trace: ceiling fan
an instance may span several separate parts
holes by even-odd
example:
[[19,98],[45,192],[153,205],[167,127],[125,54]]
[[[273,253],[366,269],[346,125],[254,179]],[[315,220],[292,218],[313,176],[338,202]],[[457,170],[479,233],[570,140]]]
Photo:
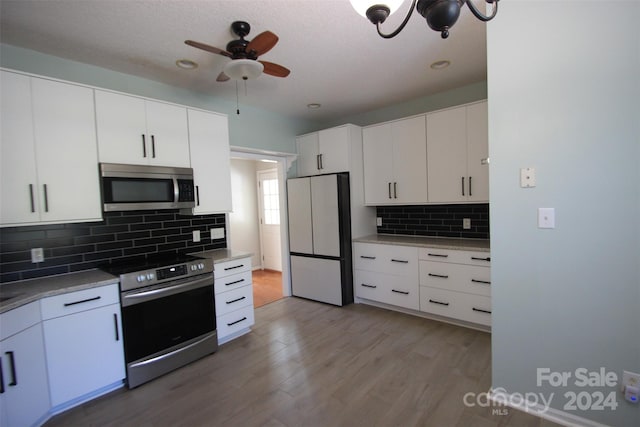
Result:
[[278,36],[269,31],[264,31],[250,41],[244,38],[250,33],[250,26],[247,22],[241,21],[236,21],[231,24],[231,29],[239,38],[228,43],[225,50],[220,49],[206,44],[191,40],[186,40],[185,43],[190,46],[231,58],[222,71],[218,76],[216,80],[220,82],[226,81],[232,78],[239,80],[246,80],[258,77],[262,72],[277,77],[286,77],[290,74],[290,70],[281,65],[266,61],[258,60],[258,57],[264,54],[273,48],[278,41]]

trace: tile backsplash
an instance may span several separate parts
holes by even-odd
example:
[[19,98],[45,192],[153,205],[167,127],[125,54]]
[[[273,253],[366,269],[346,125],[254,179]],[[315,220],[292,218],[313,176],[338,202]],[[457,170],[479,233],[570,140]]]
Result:
[[[381,234],[391,234],[448,237],[489,239],[489,203],[476,204],[425,205],[413,206],[377,206],[377,217],[382,218],[382,226],[377,227],[377,232]],[[463,218],[471,218],[471,228],[467,230],[463,228]]]
[[[104,213],[104,220],[99,222],[78,223],[4,228],[0,229],[0,283],[90,269],[113,260],[136,257],[144,257],[149,254],[173,252],[183,253],[222,248],[226,248],[226,238],[210,240],[210,228],[225,227],[225,214],[191,216],[180,214],[178,210],[162,210],[160,211],[139,211]],[[31,263],[31,248],[44,248],[44,261],[39,263]],[[200,231],[201,241],[197,243],[192,242],[194,229]]]

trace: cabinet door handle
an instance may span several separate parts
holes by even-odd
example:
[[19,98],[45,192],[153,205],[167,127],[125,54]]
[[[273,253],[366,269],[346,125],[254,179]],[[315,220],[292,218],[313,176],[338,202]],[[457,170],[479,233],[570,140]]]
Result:
[[449,306],[449,303],[442,302],[435,300],[429,299],[429,302],[435,304],[446,306]]
[[371,285],[362,283],[361,286],[368,288],[371,288],[374,289],[378,287],[375,285]]
[[68,303],[64,303],[64,307],[66,307],[84,303],[93,301],[101,299],[101,296],[97,296],[95,297],[86,299],[72,302]]
[[230,301],[225,302],[227,303],[225,304],[232,304],[236,302],[238,302],[247,298],[244,296],[241,297]]
[[29,192],[30,198],[31,212],[34,213],[35,213],[35,204],[34,199],[33,184],[29,184]]
[[234,269],[240,268],[244,266],[244,264],[239,264],[241,265],[231,266],[233,267],[227,267],[223,269],[226,271]]
[[485,310],[476,308],[477,307],[472,307],[472,309],[473,311],[485,313],[489,314],[493,313],[489,310]]
[[394,198],[397,199],[397,182],[394,182]]
[[316,166],[319,171],[321,169],[320,164],[320,155],[318,155],[320,154],[316,155]]
[[115,334],[115,340],[118,341],[119,341],[119,333],[118,320],[117,313],[114,313],[113,316],[114,320]]
[[471,282],[476,283],[486,284],[490,285],[491,283],[490,281],[486,281],[474,279],[471,279]]
[[427,275],[431,277],[436,277],[441,278],[448,279],[449,276],[447,275],[442,275],[430,273]]
[[407,260],[401,260],[395,259],[391,259],[391,263],[392,262],[400,263],[407,264],[410,262]]
[[2,359],[0,356],[0,394],[2,394],[5,392],[4,383],[4,376],[2,364]]
[[323,164],[323,154],[321,154],[319,155],[320,161],[320,169],[324,169]]
[[231,282],[225,284],[225,286],[228,286],[240,283],[244,281],[246,279],[241,279],[239,280],[238,280]]
[[361,255],[360,258],[374,260],[377,258],[374,256],[367,256]]
[[244,316],[243,318],[233,322],[229,323],[227,323],[227,326],[231,326],[241,322],[248,319],[246,317],[245,318]]
[[200,206],[199,190],[199,186],[196,185],[195,190],[196,188],[196,206]]
[[151,135],[152,149],[152,158],[156,158],[155,141],[155,136],[153,135]]
[[492,259],[489,257],[484,258],[482,257],[471,257],[471,260],[475,260],[488,261],[488,262]]
[[142,141],[143,157],[145,158],[147,157],[146,146],[146,139],[144,134],[142,134]]
[[390,181],[388,184],[388,198],[391,199],[392,197],[391,191],[391,187],[392,183]]
[[433,257],[447,258],[449,256],[446,254],[442,254],[428,253],[428,256]]
[[464,185],[465,178],[463,177],[461,177],[461,184],[462,196],[465,196],[465,190],[464,192],[465,183]]
[[14,353],[13,351],[8,351],[4,353],[9,356],[10,368],[11,378],[11,382],[8,383],[9,386],[15,386],[18,384],[17,379],[15,362]]
[[470,175],[469,180],[469,196],[472,196],[472,178]]
[[45,208],[45,212],[49,212],[48,199],[48,197],[47,184],[43,184],[44,198]]

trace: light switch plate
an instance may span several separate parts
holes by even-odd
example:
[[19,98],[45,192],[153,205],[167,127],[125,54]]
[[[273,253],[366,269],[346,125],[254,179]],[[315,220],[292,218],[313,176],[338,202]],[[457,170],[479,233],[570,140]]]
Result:
[[531,188],[536,186],[535,168],[530,167],[528,168],[524,168],[520,169],[520,186],[523,188]]
[[555,208],[538,208],[538,228],[546,228],[551,229],[555,228]]
[[31,251],[31,262],[34,263],[44,262],[44,257],[43,248],[32,248]]

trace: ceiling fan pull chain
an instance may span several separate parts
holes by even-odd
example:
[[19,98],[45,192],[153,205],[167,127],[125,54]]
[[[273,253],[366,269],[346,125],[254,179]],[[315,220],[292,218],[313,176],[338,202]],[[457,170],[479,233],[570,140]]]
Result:
[[237,115],[241,114],[240,113],[239,108],[238,84],[238,82],[236,79],[235,83],[236,87],[236,97]]

